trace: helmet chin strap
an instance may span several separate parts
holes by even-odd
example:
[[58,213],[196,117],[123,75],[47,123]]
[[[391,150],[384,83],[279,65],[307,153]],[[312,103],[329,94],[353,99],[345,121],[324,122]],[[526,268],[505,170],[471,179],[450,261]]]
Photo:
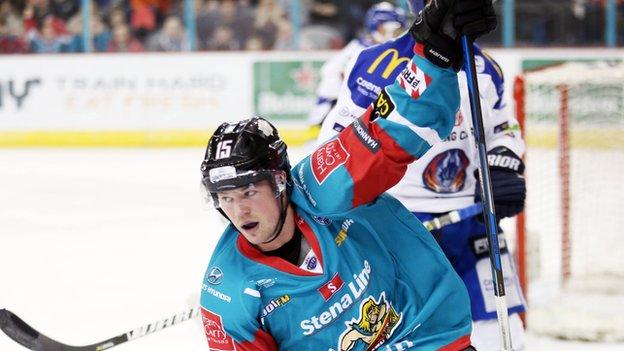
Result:
[[280,218],[270,239],[262,243],[263,244],[267,244],[273,242],[278,237],[282,230],[284,225],[288,207],[284,205],[283,196],[284,198],[285,191],[283,191],[280,195],[278,200],[280,211]]

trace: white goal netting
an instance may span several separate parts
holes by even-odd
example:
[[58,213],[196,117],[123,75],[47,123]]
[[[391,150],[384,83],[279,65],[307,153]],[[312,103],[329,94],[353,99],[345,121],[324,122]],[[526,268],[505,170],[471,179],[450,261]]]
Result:
[[521,268],[526,274],[528,303],[527,324],[529,329],[556,337],[585,340],[624,340],[624,185],[624,65],[620,63],[594,62],[590,63],[569,63],[524,74],[516,80],[516,101],[519,120],[523,118],[527,149],[526,157],[527,197],[524,228],[519,231],[519,240],[523,240],[526,248],[525,261]]

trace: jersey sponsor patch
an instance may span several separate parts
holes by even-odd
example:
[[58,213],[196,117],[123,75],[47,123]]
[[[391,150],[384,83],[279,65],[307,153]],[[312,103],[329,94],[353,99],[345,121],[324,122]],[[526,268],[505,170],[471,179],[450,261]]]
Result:
[[326,302],[337,292],[344,286],[344,282],[337,272],[330,280],[330,281],[323,285],[318,290],[323,297]]
[[220,315],[207,310],[202,307],[201,310],[202,320],[210,351],[234,351],[236,350],[233,339],[225,331],[223,327],[222,319]]
[[223,274],[222,270],[218,267],[217,268],[216,266],[211,268],[209,273],[207,274],[206,279],[209,283],[213,285],[217,285],[221,284],[223,278]]
[[346,150],[339,139],[334,139],[321,146],[311,155],[310,159],[312,172],[318,184],[322,184],[332,172],[347,161],[350,155]]
[[284,306],[286,304],[291,301],[291,299],[290,295],[286,294],[271,300],[263,307],[262,313],[262,317],[266,317],[280,307]]
[[375,120],[377,118],[387,118],[390,114],[395,108],[395,106],[391,99],[384,89],[379,95],[375,101],[374,104],[373,116],[372,120]]
[[344,126],[336,122],[336,124],[335,122],[332,129],[338,132],[339,133],[346,128]]
[[380,146],[380,141],[372,136],[368,128],[357,118],[352,124],[355,134],[360,142],[368,149],[373,153],[375,153],[379,150]]
[[423,71],[412,62],[410,62],[399,75],[397,78],[397,80],[402,89],[406,91],[409,94],[415,99],[419,98],[425,91],[432,80],[430,76],[426,75]]

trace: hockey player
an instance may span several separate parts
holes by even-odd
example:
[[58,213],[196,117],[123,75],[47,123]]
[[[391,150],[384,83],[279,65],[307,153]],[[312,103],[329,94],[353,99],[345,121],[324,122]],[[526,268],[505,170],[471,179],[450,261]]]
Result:
[[[465,72],[458,73],[461,99],[461,105],[451,133],[440,143],[436,144],[416,162],[408,166],[405,176],[397,185],[388,191],[421,220],[426,221],[451,211],[461,209],[480,201],[476,173],[478,163],[476,149],[473,141],[469,100]],[[493,192],[496,214],[500,218],[513,216],[523,210],[526,189],[523,174],[524,166],[521,157],[524,151],[524,144],[520,136],[517,122],[503,99],[504,88],[502,72],[495,61],[475,46],[476,60]],[[470,294],[473,323],[472,343],[479,351],[498,350],[500,346],[485,227],[478,216],[432,231],[443,250],[466,285]],[[409,80],[400,78],[406,68],[415,40],[412,33],[405,33],[396,39],[363,51],[349,63],[346,76],[336,105],[329,113],[321,128],[318,142],[323,143],[345,128],[373,102],[383,87],[394,82],[398,75],[399,81],[409,87]],[[510,324],[514,345],[519,351],[524,343],[524,332],[522,322],[518,314],[524,310],[524,299],[504,239],[501,234],[501,248],[506,286],[505,290],[510,316]]]
[[338,95],[344,76],[344,71],[347,64],[351,58],[367,47],[384,42],[403,32],[406,24],[406,20],[404,12],[401,8],[397,8],[388,2],[381,2],[373,6],[366,12],[365,21],[365,33],[360,37],[352,40],[338,53],[325,62],[320,71],[321,77],[316,93],[317,97],[316,105],[311,111],[308,117],[308,125],[312,128],[316,128],[316,133],[327,114],[336,102]]
[[205,275],[201,295],[202,317],[210,350],[244,350],[462,350],[470,349],[471,324],[468,295],[463,284],[433,238],[416,218],[395,199],[382,194],[402,177],[407,165],[422,156],[428,149],[451,131],[459,103],[457,76],[454,69],[461,60],[458,38],[459,33],[476,36],[492,31],[497,23],[490,0],[437,0],[413,26],[412,31],[419,41],[404,77],[423,78],[413,86],[419,93],[401,87],[400,80],[383,90],[378,100],[353,124],[291,169],[284,144],[273,126],[266,120],[257,117],[239,122],[222,124],[210,139],[202,166],[203,183],[219,211],[231,222],[220,238]]

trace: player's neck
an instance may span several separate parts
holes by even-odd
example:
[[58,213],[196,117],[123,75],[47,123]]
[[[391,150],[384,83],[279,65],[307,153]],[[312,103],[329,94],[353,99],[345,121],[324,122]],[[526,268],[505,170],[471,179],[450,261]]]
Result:
[[258,249],[264,252],[269,251],[273,251],[278,249],[287,243],[291,240],[294,234],[296,225],[295,222],[294,211],[293,207],[289,203],[287,208],[286,217],[284,223],[280,232],[277,236],[272,242],[264,244],[258,244]]

